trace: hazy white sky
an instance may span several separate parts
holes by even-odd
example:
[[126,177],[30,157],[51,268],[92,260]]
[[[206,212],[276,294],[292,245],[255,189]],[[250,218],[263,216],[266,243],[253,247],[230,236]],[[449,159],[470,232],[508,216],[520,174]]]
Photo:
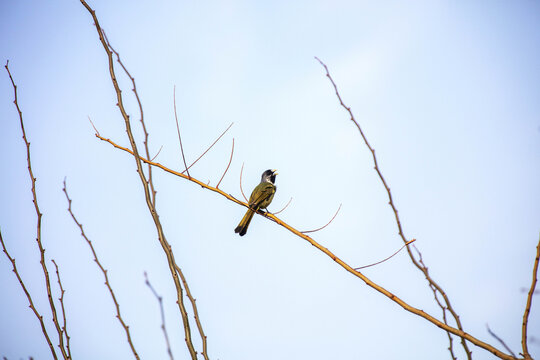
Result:
[[[353,266],[360,266],[380,260],[402,246],[387,196],[373,169],[371,156],[314,56],[325,62],[377,154],[381,169],[391,189],[408,239],[415,238],[431,273],[447,292],[468,333],[501,348],[486,330],[486,323],[518,354],[526,295],[521,289],[530,287],[534,254],[540,231],[540,6],[537,1],[296,1],[252,2],[242,1],[91,2],[110,40],[137,81],[154,154],[163,146],[156,161],[174,169],[182,169],[173,113],[174,85],[186,156],[190,163],[233,121],[232,130],[190,171],[192,175],[215,186],[226,166],[235,137],[234,161],[220,187],[240,199],[239,174],[244,162],[243,191],[250,192],[266,168],[278,169],[276,196],[270,210],[279,210],[293,197],[290,207],[278,216],[301,231],[323,226],[342,203],[342,209],[332,225],[312,237]],[[132,356],[102,278],[88,248],[68,214],[61,183],[66,176],[74,210],[107,270],[141,359],[167,359],[157,302],[144,283],[144,270],[164,300],[169,334],[175,359],[188,359],[173,284],[147,208],[132,158],[95,138],[88,116],[104,136],[126,146],[128,142],[108,74],[107,60],[89,14],[78,1],[0,1],[1,63],[9,59],[25,121],[43,220],[43,240],[48,261],[53,257],[61,268],[74,359],[126,359]],[[405,311],[346,272],[312,246],[258,215],[242,239],[232,232],[246,210],[187,181],[155,171],[160,219],[197,302],[212,359],[449,359],[447,335],[430,323]],[[0,165],[4,171],[0,181],[0,226],[4,239],[46,320],[51,326],[35,240],[35,222],[25,152],[9,79],[4,70],[0,83]],[[0,357],[49,359],[51,353],[5,256],[0,256]],[[365,270],[365,274],[412,305],[440,318],[441,314],[423,278],[404,253],[381,265]],[[536,296],[530,317],[530,351],[540,357],[540,310]],[[120,78],[133,120],[139,117],[125,77]],[[473,359],[493,359],[492,355],[472,345]],[[456,345],[457,358],[465,358],[462,349]]]

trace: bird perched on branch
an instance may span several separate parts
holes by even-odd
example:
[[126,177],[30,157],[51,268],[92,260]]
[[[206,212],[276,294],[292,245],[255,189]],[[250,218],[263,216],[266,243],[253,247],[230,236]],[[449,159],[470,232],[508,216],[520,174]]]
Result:
[[266,170],[262,175],[260,184],[255,187],[249,199],[249,208],[234,232],[242,236],[246,234],[249,225],[256,211],[267,208],[273,199],[277,187],[274,185],[275,179],[278,174],[276,170]]

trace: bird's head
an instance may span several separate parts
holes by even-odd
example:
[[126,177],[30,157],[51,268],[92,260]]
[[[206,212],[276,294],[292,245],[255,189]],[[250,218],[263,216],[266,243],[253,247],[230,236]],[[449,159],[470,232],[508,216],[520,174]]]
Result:
[[261,182],[269,182],[273,184],[275,183],[275,179],[277,174],[278,176],[277,170],[267,170],[262,174],[261,178]]

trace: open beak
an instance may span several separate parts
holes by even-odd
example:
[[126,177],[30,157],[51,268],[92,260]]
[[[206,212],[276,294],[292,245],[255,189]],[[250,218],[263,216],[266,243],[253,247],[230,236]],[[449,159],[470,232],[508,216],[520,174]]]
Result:
[[278,174],[277,170],[273,169],[275,170],[272,170],[273,174],[274,175],[278,175]]

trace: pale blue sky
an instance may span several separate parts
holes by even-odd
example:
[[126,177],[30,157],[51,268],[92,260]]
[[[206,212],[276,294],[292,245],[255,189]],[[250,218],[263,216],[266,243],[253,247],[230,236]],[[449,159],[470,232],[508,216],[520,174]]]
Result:
[[[315,55],[325,62],[375,150],[384,175],[391,188],[407,238],[415,238],[431,273],[447,292],[468,333],[500,347],[486,331],[486,323],[518,354],[525,295],[520,289],[530,285],[533,256],[540,232],[540,8],[538,1],[281,1],[267,2],[229,1],[90,2],[136,81],[143,104],[153,153],[164,146],[156,161],[179,170],[181,165],[172,104],[174,84],[187,161],[194,159],[233,121],[233,128],[192,170],[191,175],[215,185],[226,167],[233,136],[236,142],[233,163],[220,187],[239,198],[239,169],[244,162],[244,190],[249,193],[267,168],[278,168],[277,193],[270,210],[278,210],[293,196],[293,203],[279,217],[303,231],[321,226],[344,204],[334,223],[312,237],[355,267],[381,260],[402,245],[386,195],[373,169],[371,156],[337,99]],[[43,239],[48,259],[54,258],[61,267],[74,359],[129,359],[130,351],[97,267],[67,212],[61,182],[66,176],[74,210],[107,270],[142,359],[167,359],[156,300],[144,283],[143,271],[147,271],[156,290],[164,296],[169,334],[175,359],[188,359],[171,279],[147,209],[132,158],[95,138],[88,116],[103,135],[125,146],[128,142],[109,78],[106,58],[89,14],[78,1],[0,1],[1,66],[9,59],[26,125],[43,219]],[[187,181],[155,171],[160,219],[197,300],[212,359],[449,359],[447,335],[432,324],[405,311],[346,272],[312,246],[269,221],[257,216],[242,239],[233,232],[245,209]],[[9,79],[3,68],[0,84],[0,164],[4,172],[0,186],[0,228],[41,312],[50,321],[35,242],[35,222],[23,144]],[[6,258],[0,255],[0,357],[49,359],[50,352]],[[365,270],[365,274],[412,305],[441,318],[423,278],[404,253],[381,265]],[[540,305],[535,297],[528,333],[537,340],[529,345],[534,356],[540,356]],[[138,116],[125,78],[120,79],[134,120]],[[493,359],[492,355],[472,345],[474,359]]]

